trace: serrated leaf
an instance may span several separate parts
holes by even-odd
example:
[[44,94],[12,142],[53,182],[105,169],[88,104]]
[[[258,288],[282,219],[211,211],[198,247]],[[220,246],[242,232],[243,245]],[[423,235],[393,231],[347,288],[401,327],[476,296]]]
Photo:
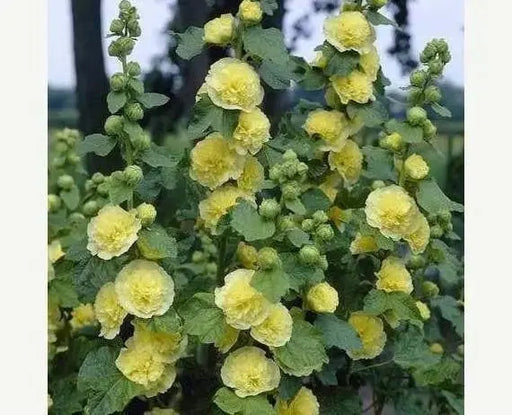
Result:
[[109,196],[110,202],[114,205],[118,205],[132,197],[133,191],[133,187],[130,186],[125,182],[121,180],[111,179],[108,190],[109,190]]
[[446,399],[452,408],[456,411],[458,415],[464,415],[464,399],[458,397],[454,394],[448,391],[444,390],[440,392]]
[[374,25],[391,25],[395,27],[398,27],[397,23],[378,12],[370,10],[366,11],[366,16],[369,22]]
[[141,182],[136,187],[135,191],[142,201],[149,203],[153,203],[158,196],[162,188],[161,185],[161,175],[159,169],[151,169],[145,173],[143,178]]
[[261,0],[260,3],[263,12],[268,15],[273,15],[274,11],[278,9],[278,4],[276,0]]
[[55,279],[50,282],[48,290],[48,295],[56,300],[59,305],[66,308],[72,308],[80,304],[75,288],[71,279],[66,277],[65,279]]
[[178,41],[178,46],[176,52],[180,58],[187,60],[191,59],[202,52],[204,45],[203,36],[204,38],[204,29],[192,26],[188,27],[184,33],[175,33]]
[[280,90],[281,89],[286,89],[290,87],[290,81],[293,79],[294,75],[290,68],[290,64],[286,62],[280,63],[275,62],[268,60],[264,60],[259,69],[259,73],[263,81],[269,86],[274,89]]
[[341,320],[333,314],[322,314],[317,317],[313,325],[322,333],[327,347],[336,347],[343,350],[358,349],[362,347],[362,344],[356,332],[348,322]]
[[358,52],[352,51],[340,52],[332,48],[333,52],[329,58],[327,65],[325,69],[326,74],[330,76],[338,75],[343,77],[347,76],[356,69],[359,63],[360,58]]
[[446,358],[440,362],[431,366],[422,367],[413,371],[413,377],[418,386],[437,385],[442,383],[448,380],[455,381],[459,374],[461,369],[461,364],[452,359]]
[[153,144],[150,148],[146,149],[142,154],[142,160],[147,164],[152,167],[170,167],[175,166],[176,162],[165,148]]
[[339,369],[346,365],[346,360],[342,357],[336,357],[334,358],[330,358],[328,364],[324,365],[321,371],[315,374],[322,384],[326,386],[337,386],[338,382],[337,373]]
[[272,236],[275,232],[275,226],[274,222],[268,221],[259,215],[255,207],[248,202],[244,200],[235,206],[231,213],[231,219],[230,223],[231,227],[244,237],[246,241],[250,242],[252,241],[266,239]]
[[429,213],[437,214],[442,210],[447,210],[459,212],[464,212],[464,207],[460,204],[450,200],[442,191],[434,179],[427,180],[423,180],[419,183],[416,198],[419,205]]
[[247,52],[251,54],[259,57],[263,60],[269,60],[278,63],[283,63],[287,62],[289,57],[282,32],[276,28],[263,29],[259,24],[248,28],[243,32],[243,37],[244,47]]
[[352,102],[347,106],[347,112],[350,118],[360,117],[366,127],[373,128],[378,127],[388,120],[389,116],[388,112],[386,108],[381,102],[377,100],[367,104],[360,104]]
[[83,141],[78,144],[77,149],[77,153],[82,156],[88,153],[94,153],[100,156],[105,156],[109,154],[116,145],[116,139],[102,134],[91,134],[93,135],[86,136]]
[[165,167],[161,169],[161,183],[164,188],[168,190],[172,190],[176,188],[178,184],[179,176],[179,169],[177,164],[169,167]]
[[80,199],[80,195],[78,187],[74,185],[68,190],[62,190],[59,194],[65,205],[69,210],[75,210],[78,206]]
[[107,102],[108,108],[111,114],[114,114],[118,112],[127,102],[127,97],[125,93],[123,92],[119,92],[111,91],[107,96]]
[[301,379],[294,376],[287,375],[282,373],[280,383],[278,389],[280,399],[289,400],[295,396],[302,386]]
[[139,95],[144,94],[144,83],[140,80],[139,79],[131,78],[128,83],[129,87]]
[[255,273],[251,280],[251,285],[263,294],[270,302],[275,303],[279,301],[288,291],[290,287],[289,277],[281,268],[277,267],[275,269],[267,270],[260,270]]
[[390,180],[397,181],[397,174],[394,168],[393,159],[393,155],[389,152],[381,148],[372,146],[366,146],[361,149],[365,157],[366,167],[363,174],[366,177],[370,179]]
[[331,202],[327,195],[319,188],[311,188],[301,195],[301,200],[305,207],[308,214],[311,214],[319,210],[325,211],[331,206]]
[[165,105],[169,100],[170,99],[166,96],[162,94],[156,93],[145,93],[137,97],[137,99],[144,107],[148,109],[156,107]]
[[393,310],[399,320],[408,320],[413,324],[422,327],[423,323],[414,299],[408,294],[401,292],[392,292],[388,293],[380,290],[372,289],[366,296],[364,300],[364,311],[376,315],[380,315],[389,310]]
[[298,255],[291,253],[281,253],[280,257],[282,261],[282,266],[285,272],[289,275],[290,287],[297,292],[300,292],[303,287],[308,284],[314,284],[321,281],[325,278],[323,271],[319,268],[302,264],[298,259]]
[[156,260],[166,258],[170,258],[175,259],[177,256],[177,247],[176,240],[168,234],[164,228],[160,225],[155,223],[148,228],[140,231],[137,242],[137,246],[145,258],[152,260]]
[[82,413],[83,409],[82,401],[84,401],[84,397],[76,390],[76,374],[72,374],[56,381],[49,385],[50,392],[53,403],[48,412],[51,415],[71,415],[79,412]]
[[414,144],[423,142],[423,131],[421,127],[414,127],[405,122],[400,122],[394,119],[386,123],[386,128],[390,133],[397,132],[402,138],[404,142]]
[[216,131],[220,132],[222,136],[226,139],[230,139],[231,138],[236,127],[237,126],[240,112],[239,110],[227,110],[221,108],[217,110],[212,108],[210,115],[212,128]]
[[431,306],[439,309],[442,317],[450,322],[453,326],[457,334],[462,337],[464,336],[464,315],[462,311],[461,311],[457,302],[453,297],[449,296],[439,296],[431,299]]
[[180,317],[177,313],[174,308],[170,307],[168,311],[164,314],[160,316],[155,316],[148,320],[147,323],[148,328],[154,331],[159,332],[173,333],[180,332],[182,328],[182,321]]
[[301,229],[296,228],[287,232],[287,237],[291,243],[295,246],[300,248],[301,247],[306,244],[308,244],[312,241],[310,239],[309,234],[301,230]]
[[437,103],[432,103],[431,106],[432,110],[442,117],[449,118],[453,117],[451,111],[447,108]]
[[265,395],[254,396],[250,396],[243,398],[238,397],[236,394],[227,388],[221,387],[215,394],[213,401],[221,410],[230,415],[238,414],[243,415],[274,415],[275,411],[271,404],[268,401]]
[[396,341],[393,345],[394,353],[393,359],[396,364],[405,369],[424,366],[434,365],[440,361],[440,356],[431,352],[428,346],[425,342],[422,332],[418,327],[412,326],[408,326],[406,330],[398,334]]
[[285,203],[286,208],[293,212],[297,214],[302,215],[306,214],[306,209],[304,205],[300,200],[301,199],[294,199],[290,200],[286,200]]

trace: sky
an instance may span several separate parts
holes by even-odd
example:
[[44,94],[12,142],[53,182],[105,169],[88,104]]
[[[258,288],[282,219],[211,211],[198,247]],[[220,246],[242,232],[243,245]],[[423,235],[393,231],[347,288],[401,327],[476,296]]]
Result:
[[[463,85],[464,79],[464,0],[416,0],[412,3],[410,17],[413,39],[413,54],[418,56],[425,43],[432,38],[445,38],[449,43],[452,55],[452,60],[446,69],[445,75],[448,80],[459,85]],[[75,81],[72,41],[71,0],[49,0],[48,5],[49,30],[48,49],[48,77],[50,85],[56,87],[74,87]],[[165,51],[167,41],[164,29],[172,14],[172,6],[176,0],[132,0],[133,5],[138,6],[143,33],[132,55],[133,59],[140,62],[143,70],[149,70],[152,65],[152,59]],[[377,47],[380,53],[385,75],[390,79],[395,87],[407,85],[407,78],[401,75],[398,63],[385,52],[392,43],[392,27],[380,25],[377,29]],[[300,40],[294,53],[310,61],[314,54],[314,47],[323,42],[322,23],[326,15],[312,13],[310,24],[312,36],[308,39]],[[291,24],[304,13],[304,4],[311,5],[309,0],[286,0],[287,11],[284,23],[285,38],[291,31]],[[117,14],[118,0],[102,0],[103,33],[107,34],[109,23]],[[109,40],[105,38],[104,45],[107,72],[111,74],[118,71],[118,63],[113,59],[109,59],[106,50]]]

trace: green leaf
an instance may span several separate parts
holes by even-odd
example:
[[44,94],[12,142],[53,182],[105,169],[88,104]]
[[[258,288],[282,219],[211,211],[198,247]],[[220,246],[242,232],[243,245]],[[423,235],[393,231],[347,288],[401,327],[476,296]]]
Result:
[[142,161],[151,166],[152,167],[170,167],[175,166],[176,162],[164,147],[162,147],[152,144],[153,145],[142,153]]
[[175,33],[178,41],[178,46],[176,52],[181,59],[189,60],[202,52],[204,45],[203,36],[204,38],[204,30],[205,29],[191,26],[183,33]]
[[418,386],[434,385],[438,385],[448,380],[455,381],[458,377],[461,370],[461,364],[452,359],[446,358],[434,365],[419,368],[413,371],[413,376]]
[[137,97],[137,99],[144,107],[148,109],[165,105],[169,100],[170,99],[166,96],[162,94],[156,93],[145,93]]
[[116,139],[102,134],[93,134],[85,137],[83,141],[78,144],[77,153],[82,156],[88,153],[92,152],[100,156],[105,156],[109,154],[116,145]]
[[419,205],[429,213],[437,214],[442,210],[447,210],[459,212],[465,211],[463,205],[450,200],[442,191],[434,179],[430,179],[428,180],[423,180],[419,183],[416,197]]
[[390,133],[397,132],[402,138],[404,142],[413,144],[417,143],[421,143],[423,139],[423,131],[421,127],[414,127],[406,122],[400,122],[394,119],[392,119],[386,123],[386,128]]
[[389,152],[381,148],[372,146],[364,146],[362,150],[365,157],[366,167],[363,175],[369,179],[390,180],[397,181],[397,174],[394,168],[393,159],[393,155]]
[[149,169],[144,175],[143,179],[137,186],[135,190],[138,197],[143,201],[149,203],[153,203],[156,199],[162,189],[161,184],[161,174],[159,169]]
[[425,343],[422,331],[417,327],[409,325],[406,330],[398,334],[396,341],[393,345],[394,353],[393,359],[396,364],[405,369],[434,365],[440,361],[441,357],[431,352],[427,344]]
[[328,58],[328,63],[325,69],[326,74],[330,76],[337,75],[343,76],[347,76],[356,69],[359,63],[360,58],[358,52],[352,51],[340,52],[333,48],[331,48],[332,52]]
[[138,123],[134,122],[128,121],[125,119],[123,123],[123,130],[129,135],[130,139],[137,139],[140,135],[145,134],[143,129]]
[[84,400],[83,396],[76,390],[76,374],[72,374],[56,381],[49,385],[50,393],[53,403],[48,413],[51,415],[71,415],[78,412],[83,413],[83,408],[82,401]]
[[48,291],[48,295],[53,298],[55,298],[59,305],[66,308],[72,308],[80,304],[73,282],[70,278],[65,278],[63,279],[55,279],[50,282]]
[[452,115],[451,111],[447,108],[437,103],[432,103],[431,106],[432,110],[442,117],[446,118],[450,118],[453,116]]
[[301,379],[294,376],[290,376],[282,373],[280,383],[278,389],[279,397],[284,400],[289,400],[295,396],[302,386]]
[[160,174],[161,176],[161,184],[165,189],[169,190],[173,190],[177,187],[179,178],[179,170],[178,163],[174,165],[169,167],[163,167]]
[[238,397],[236,394],[227,388],[221,387],[215,394],[213,400],[216,405],[224,412],[231,415],[237,414],[246,415],[274,415],[275,411],[272,406],[268,401],[265,395],[254,396],[250,396],[243,398]]
[[184,329],[187,334],[198,336],[200,343],[214,343],[218,342],[222,339],[229,328],[226,324],[222,310],[215,305],[214,299],[214,295],[209,293],[196,293],[193,297],[186,302],[178,311],[184,322]]
[[243,37],[244,47],[247,52],[251,54],[259,57],[263,60],[268,60],[282,64],[288,61],[289,57],[282,32],[276,28],[263,29],[259,24],[248,28],[243,33]]
[[464,336],[464,315],[459,306],[457,302],[453,297],[449,296],[439,296],[431,299],[431,306],[439,309],[442,317],[450,322],[453,326],[457,334],[462,337]]
[[111,114],[114,114],[118,112],[127,102],[127,97],[125,93],[123,92],[119,92],[111,91],[107,96],[107,102],[108,108]]
[[311,214],[318,210],[326,211],[330,206],[331,202],[327,195],[319,188],[311,188],[301,195],[301,200],[305,207],[308,214]]
[[458,415],[464,415],[464,399],[458,397],[454,394],[448,391],[444,390],[440,392],[446,399],[452,408],[456,411]]
[[361,415],[363,411],[361,399],[357,393],[343,388],[331,388],[318,396],[320,407],[320,415]]
[[274,11],[278,9],[278,4],[276,0],[261,0],[260,3],[263,12],[268,15],[273,15]]
[[441,281],[449,286],[454,286],[460,282],[461,277],[459,275],[462,270],[462,265],[458,258],[454,254],[452,249],[442,241],[434,238],[431,242],[431,253],[436,262],[434,266],[438,269]]
[[220,108],[218,109],[213,109],[210,115],[211,119],[211,124],[214,130],[220,132],[223,137],[227,139],[231,138],[236,127],[237,126],[240,112],[239,110],[228,110]]
[[347,112],[350,118],[360,117],[366,127],[375,128],[380,126],[388,120],[389,116],[388,112],[385,106],[381,102],[376,100],[368,104],[360,104],[352,102],[347,106]]
[[118,205],[132,197],[133,191],[133,187],[129,186],[125,181],[117,179],[111,178],[109,185],[109,197],[111,204]]
[[282,89],[286,89],[290,87],[290,81],[293,79],[294,75],[290,68],[290,63],[286,62],[280,63],[268,60],[264,60],[262,64],[259,69],[260,75],[264,82],[272,88],[278,90]]
[[398,27],[397,23],[383,15],[375,11],[369,10],[366,12],[366,16],[369,22],[374,25],[391,25],[395,27]]
[[295,213],[299,215],[303,215],[306,214],[306,209],[303,203],[297,198],[297,199],[290,200],[286,200],[285,203],[286,208]]
[[174,333],[182,331],[182,321],[180,317],[177,313],[174,308],[170,307],[168,311],[164,314],[160,316],[155,316],[148,320],[147,321],[147,326],[152,330],[157,332]]
[[255,273],[251,280],[251,285],[263,294],[270,302],[275,303],[279,301],[288,291],[290,287],[289,277],[281,268],[277,267],[275,269],[267,270],[260,270]]
[[315,327],[309,323],[297,317],[294,319],[291,339],[284,346],[272,349],[276,361],[283,371],[288,374],[296,376],[308,376],[314,371],[320,371],[323,365],[329,361],[326,353],[322,335]]
[[144,85],[142,81],[138,79],[132,78],[128,81],[128,83],[129,87],[139,95],[145,94],[144,93]]
[[169,236],[165,229],[161,225],[154,223],[149,228],[140,230],[137,242],[137,246],[140,250],[145,258],[155,260],[166,258],[170,258],[175,259],[177,256],[177,246],[176,241],[173,237]]
[[309,234],[301,230],[301,229],[296,228],[287,232],[287,236],[290,242],[295,246],[300,248],[301,247],[306,244],[312,243],[311,242]]
[[87,395],[87,403],[90,415],[107,415],[123,410],[128,403],[136,396],[143,393],[143,387],[128,380],[115,366],[115,362],[118,352],[107,347],[103,347],[88,354],[81,367],[78,376],[77,385],[79,391]]
[[395,312],[399,320],[409,320],[413,324],[422,327],[423,323],[419,311],[413,298],[408,294],[401,292],[395,292],[387,293],[380,290],[372,289],[366,296],[364,300],[364,311],[376,315],[380,315],[389,310],[391,310]]
[[358,349],[362,347],[362,344],[356,332],[348,322],[339,319],[333,314],[322,314],[317,317],[314,323],[314,325],[323,335],[327,348],[336,347],[343,350]]
[[80,196],[78,186],[74,185],[68,190],[62,190],[59,194],[65,205],[69,210],[75,210],[78,206],[80,200]]
[[319,268],[302,264],[298,259],[297,255],[292,253],[281,253],[280,257],[282,261],[282,266],[285,272],[288,274],[291,288],[297,292],[300,292],[305,285],[314,284],[323,280],[324,276],[323,271]]
[[272,236],[275,231],[275,226],[274,222],[268,221],[259,215],[255,207],[245,200],[236,205],[231,214],[231,227],[244,237],[246,241],[250,242],[252,241],[266,239]]
[[324,365],[324,366],[320,372],[316,373],[316,376],[324,386],[337,386],[338,382],[337,373],[339,369],[346,365],[346,360],[342,357],[337,357],[333,358],[330,358],[328,364]]

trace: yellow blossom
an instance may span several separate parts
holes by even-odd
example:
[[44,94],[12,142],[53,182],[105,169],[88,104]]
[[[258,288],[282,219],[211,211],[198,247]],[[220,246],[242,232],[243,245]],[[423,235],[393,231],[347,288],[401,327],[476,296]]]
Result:
[[207,43],[218,45],[225,45],[229,43],[233,36],[235,25],[235,21],[234,17],[230,14],[222,14],[221,16],[213,19],[207,22],[204,26],[204,35],[203,40]]
[[122,268],[115,280],[115,289],[122,307],[130,313],[138,317],[147,318],[164,314],[172,304],[174,299],[174,282],[164,269],[154,262],[145,260],[133,260]]
[[279,303],[271,305],[268,317],[260,324],[252,327],[250,333],[253,338],[259,342],[268,346],[275,347],[280,347],[286,344],[290,340],[292,331],[293,320],[287,308]]
[[428,305],[421,301],[416,301],[416,305],[419,311],[421,318],[425,321],[429,319],[430,319],[431,315],[430,309],[429,309]]
[[381,319],[375,316],[362,312],[355,312],[350,315],[348,322],[356,331],[362,343],[362,347],[358,349],[347,350],[347,354],[354,360],[367,359],[373,359],[382,353],[386,342],[386,334],[384,331],[383,323]]
[[318,186],[327,196],[332,203],[334,202],[338,193],[338,188],[342,181],[341,177],[338,173],[334,172],[327,175],[323,182]]
[[334,206],[329,209],[328,214],[329,219],[333,221],[338,228],[340,228],[343,222],[348,222],[350,218],[351,214],[350,210],[343,210],[336,206]]
[[322,282],[317,284],[310,288],[308,292],[306,297],[308,306],[314,311],[318,313],[334,313],[339,303],[338,291],[326,282]]
[[114,283],[110,282],[101,287],[96,296],[94,307],[95,314],[97,319],[101,325],[100,335],[107,339],[113,339],[119,332],[122,323],[127,314],[127,312],[121,307],[115,289]]
[[376,287],[380,290],[387,292],[403,292],[409,294],[413,291],[412,277],[406,268],[403,261],[397,257],[391,256],[384,259],[384,260],[378,273],[376,273],[377,278]]
[[171,388],[176,378],[176,369],[174,364],[166,364],[162,373],[154,382],[149,382],[145,389],[144,395],[148,398],[151,398],[161,393],[164,393]]
[[215,304],[222,309],[226,317],[226,322],[233,327],[242,330],[250,328],[252,326],[261,324],[266,319],[270,312],[271,308],[271,304],[260,292],[250,285],[251,280],[255,272],[254,270],[244,269],[238,269],[226,275],[224,286],[215,289]]
[[218,348],[221,353],[227,353],[234,345],[237,342],[240,331],[228,325],[222,338],[216,341],[214,345]]
[[91,326],[96,324],[96,318],[93,305],[89,303],[87,304],[81,304],[73,309],[71,313],[72,318],[70,322],[72,329],[77,330],[87,326]]
[[329,17],[325,20],[323,30],[327,41],[339,51],[343,52],[347,50],[354,50],[360,53],[364,53],[369,51],[375,39],[375,33],[372,27],[367,20],[363,13],[356,11],[345,11],[336,16]]
[[253,155],[260,151],[264,143],[268,141],[270,137],[270,122],[265,114],[258,108],[256,108],[249,112],[240,112],[237,125],[233,133],[233,138],[230,144],[236,151],[239,155],[244,155],[248,152]]
[[106,205],[98,212],[97,216],[91,219],[87,227],[88,241],[87,249],[91,252],[92,255],[96,255],[100,258],[106,260],[119,256],[128,251],[131,246],[137,239],[137,234],[141,227],[141,222],[136,216],[136,211],[127,212],[119,206],[115,205]]
[[228,57],[219,60],[212,65],[205,79],[206,87],[209,96],[213,103],[218,106],[227,109],[239,109],[245,112],[253,111],[262,102],[264,93],[259,77],[255,70],[248,64],[237,59]]
[[190,156],[191,162],[190,173],[190,177],[204,186],[214,189],[231,179],[237,179],[242,172],[243,168],[244,158],[237,154],[229,145],[228,141],[224,139],[220,133],[212,133],[203,140],[198,142],[192,150]]
[[426,218],[424,215],[419,213],[416,217],[414,226],[415,230],[410,234],[405,236],[404,238],[408,243],[411,250],[413,254],[420,254],[424,252],[430,240],[430,227]]
[[221,377],[224,385],[234,389],[235,394],[240,397],[252,396],[275,389],[279,385],[280,379],[280,372],[278,367],[273,360],[266,358],[264,351],[256,347],[243,347],[231,353],[226,359],[221,369]]
[[322,140],[322,145],[318,148],[322,151],[339,151],[345,144],[350,132],[350,126],[349,121],[345,115],[339,111],[333,110],[329,111],[321,109],[316,109],[308,114],[306,121],[303,127],[309,136],[319,136]]
[[328,158],[329,165],[332,170],[336,170],[345,180],[347,184],[352,185],[359,179],[362,169],[363,159],[363,155],[357,143],[351,140],[347,140],[344,146],[337,152],[330,152]]
[[407,158],[404,165],[407,176],[415,180],[422,180],[428,175],[429,171],[429,167],[423,157],[417,154],[413,154]]
[[238,245],[236,254],[238,259],[245,268],[250,269],[257,269],[258,265],[258,252],[256,248],[241,241]]
[[162,375],[166,367],[166,365],[153,350],[145,345],[137,345],[136,343],[132,343],[126,348],[121,349],[115,363],[117,367],[123,374],[127,378],[133,382],[143,385],[144,387],[149,388],[150,384],[157,381]]
[[253,198],[241,189],[231,185],[225,185],[215,190],[204,200],[199,203],[199,210],[201,219],[204,220],[205,227],[209,228],[210,230],[215,231],[219,219],[227,213],[230,208],[236,205],[238,198],[243,198],[249,200],[253,200]]
[[147,323],[143,320],[136,319],[131,323],[134,327],[134,332],[133,337],[127,340],[126,344],[127,348],[131,345],[142,346],[150,348],[157,356],[156,358],[159,359],[165,363],[174,363],[182,356],[187,344],[187,337],[178,332],[165,331],[156,331],[148,327]]
[[373,86],[372,79],[364,73],[358,70],[354,70],[347,76],[335,75],[330,78],[334,89],[338,96],[342,104],[348,104],[351,100],[361,104],[364,104],[375,100],[375,96],[373,92]]
[[379,250],[378,246],[374,237],[370,235],[362,235],[359,231],[355,237],[350,246],[350,252],[354,255],[358,254],[365,253],[375,252]]
[[48,247],[48,258],[51,264],[55,263],[56,262],[65,255],[60,242],[59,240],[53,240]]
[[318,401],[316,397],[311,390],[305,387],[301,387],[297,393],[290,402],[287,402],[279,399],[276,407],[277,411],[277,415],[319,415],[319,405]]
[[383,235],[394,240],[398,240],[411,234],[415,229],[417,216],[419,211],[415,201],[403,188],[396,185],[389,185],[372,191],[367,198],[366,202],[365,211],[368,224],[373,227],[378,228]]
[[259,23],[261,21],[263,12],[262,11],[259,1],[243,0],[239,7],[238,14],[241,20],[245,23],[250,25]]
[[372,45],[367,52],[360,55],[360,65],[364,73],[370,78],[372,82],[376,81],[377,77],[380,67],[380,60],[379,55],[377,49]]
[[237,180],[238,188],[248,193],[253,194],[261,190],[264,180],[264,169],[263,167],[256,158],[252,156],[248,156],[246,159],[242,174],[241,174]]

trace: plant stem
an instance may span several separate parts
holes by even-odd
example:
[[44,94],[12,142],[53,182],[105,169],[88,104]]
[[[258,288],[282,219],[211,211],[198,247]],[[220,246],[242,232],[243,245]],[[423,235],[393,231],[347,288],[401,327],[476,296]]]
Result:
[[393,362],[393,360],[389,360],[384,362],[378,363],[361,368],[353,370],[351,373],[351,374],[379,367],[384,366]]
[[221,237],[219,241],[218,251],[217,270],[217,281],[221,286],[223,283],[223,279],[225,264],[225,260],[227,241],[227,237],[228,237],[227,233],[224,233]]

